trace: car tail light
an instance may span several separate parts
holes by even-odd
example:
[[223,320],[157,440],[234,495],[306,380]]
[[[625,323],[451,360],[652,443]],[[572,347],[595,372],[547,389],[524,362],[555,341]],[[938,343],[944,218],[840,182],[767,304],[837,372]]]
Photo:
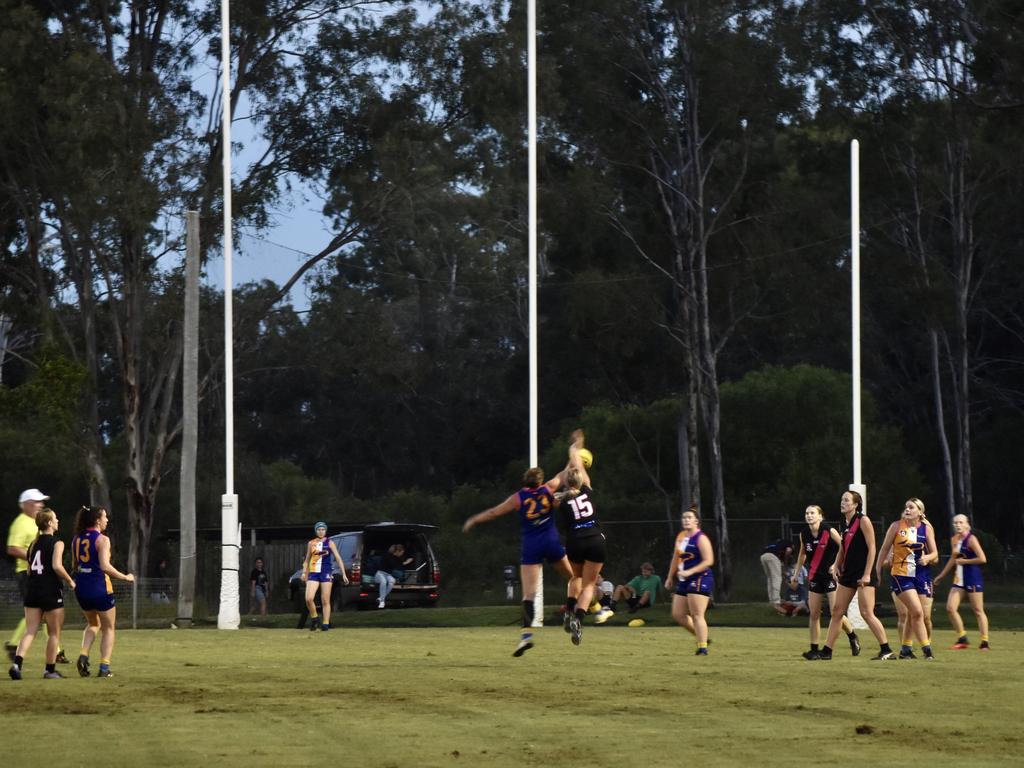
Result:
[[369,597],[369,592],[365,590],[361,590],[359,594],[359,597],[364,598]]
[[352,562],[349,571],[350,581],[357,583],[361,581],[361,565],[357,562]]
[[441,584],[441,575],[439,567],[436,561],[433,566],[433,584]]

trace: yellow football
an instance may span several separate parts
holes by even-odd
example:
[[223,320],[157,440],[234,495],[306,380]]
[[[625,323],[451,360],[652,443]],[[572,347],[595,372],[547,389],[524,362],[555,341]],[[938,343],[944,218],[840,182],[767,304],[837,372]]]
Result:
[[587,448],[583,448],[578,450],[577,454],[579,457],[584,467],[589,469],[592,465],[593,461],[593,455]]
[[635,618],[628,622],[628,627],[641,627],[645,625],[645,620],[640,618]]

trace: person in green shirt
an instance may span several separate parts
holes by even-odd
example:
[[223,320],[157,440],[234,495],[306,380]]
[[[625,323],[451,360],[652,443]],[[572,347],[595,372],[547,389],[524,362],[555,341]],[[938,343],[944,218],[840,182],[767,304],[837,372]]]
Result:
[[[15,558],[15,573],[21,599],[25,598],[28,582],[28,550],[37,535],[36,514],[42,510],[50,497],[42,493],[39,489],[32,488],[23,492],[19,498],[20,512],[9,528],[6,546],[6,554]],[[7,643],[5,648],[12,663],[17,648],[26,628],[26,619],[22,617]],[[57,661],[61,663],[68,663],[63,651],[59,649]]]
[[634,613],[640,609],[650,607],[654,602],[660,588],[661,580],[654,572],[653,564],[646,562],[641,565],[641,573],[624,585],[616,585],[609,608],[614,611],[619,601],[624,600],[628,603],[630,613]]

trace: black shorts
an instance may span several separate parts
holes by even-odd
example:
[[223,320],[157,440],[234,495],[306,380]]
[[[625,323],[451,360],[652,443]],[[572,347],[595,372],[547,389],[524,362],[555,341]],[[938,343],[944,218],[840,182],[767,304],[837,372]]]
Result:
[[569,539],[566,544],[566,552],[569,560],[573,563],[580,564],[586,561],[597,563],[605,563],[607,558],[605,535],[600,534],[580,539]]
[[21,571],[16,574],[16,578],[17,586],[20,598],[24,600],[27,594],[28,584],[28,572],[27,570]]
[[872,569],[870,576],[870,580],[867,584],[858,585],[857,581],[859,577],[863,575],[863,571],[858,571],[854,573],[845,572],[838,580],[838,584],[848,588],[855,589],[859,586],[872,587],[877,587],[877,581],[875,573]]
[[818,578],[809,580],[807,584],[809,592],[820,594],[827,594],[835,591],[836,587],[836,582],[830,575],[824,574]]
[[63,590],[59,587],[55,592],[52,590],[29,590],[24,599],[24,606],[28,608],[35,608],[46,612],[64,608]]

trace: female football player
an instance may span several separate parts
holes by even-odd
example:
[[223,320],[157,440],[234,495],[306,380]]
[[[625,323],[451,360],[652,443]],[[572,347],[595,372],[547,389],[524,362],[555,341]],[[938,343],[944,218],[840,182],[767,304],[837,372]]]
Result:
[[[798,574],[805,562],[808,570],[808,597],[810,649],[803,653],[804,659],[813,660],[819,655],[820,618],[826,596],[830,609],[834,613],[836,582],[829,570],[838,552],[841,538],[834,526],[824,523],[822,509],[816,505],[809,505],[805,511],[806,526],[800,530],[800,548],[793,574]],[[852,655],[857,656],[860,651],[859,639],[845,614],[842,618],[842,628],[848,637]],[[791,581],[791,586],[795,588],[796,582],[795,576]]]
[[890,584],[894,599],[902,611],[899,627],[901,644],[899,659],[915,659],[911,645],[913,637],[920,642],[926,659],[930,660],[934,658],[924,617],[924,609],[921,599],[921,590],[930,590],[930,579],[925,569],[937,556],[933,529],[924,521],[923,504],[917,498],[907,500],[900,520],[891,524],[880,548],[876,570],[880,583],[883,565],[889,564],[891,576]]
[[842,494],[840,508],[843,518],[841,525],[841,544],[831,571],[837,580],[836,599],[828,630],[826,641],[817,658],[831,661],[833,644],[838,637],[844,615],[856,594],[861,614],[881,647],[880,651],[872,660],[885,660],[895,658],[888,643],[884,627],[874,613],[875,592],[874,565],[876,554],[876,541],[872,523],[862,510],[864,502],[858,492],[847,491]]
[[713,592],[714,584],[713,570],[714,554],[710,539],[700,530],[700,519],[697,506],[693,504],[681,517],[682,530],[678,535],[675,543],[669,572],[665,582],[666,589],[671,591],[675,582],[675,590],[672,603],[672,617],[688,631],[695,635],[697,643],[696,655],[705,657],[708,653],[708,629],[705,614]]
[[[345,566],[334,542],[327,537],[327,523],[320,521],[315,524],[314,529],[316,537],[308,542],[306,556],[303,562],[302,580],[306,583],[305,600],[311,622],[309,631],[315,631],[319,625],[322,631],[330,630],[331,608],[331,595],[333,584],[334,561],[336,561],[344,584],[348,584],[349,580]],[[323,614],[322,622],[317,613],[315,598],[319,589]]]
[[963,622],[959,615],[959,607],[963,594],[967,595],[970,606],[976,618],[980,637],[979,650],[989,651],[989,623],[984,609],[983,588],[983,579],[980,566],[988,562],[985,553],[976,535],[972,531],[967,516],[960,514],[953,517],[954,535],[951,539],[951,557],[935,580],[936,585],[951,569],[955,568],[954,581],[949,594],[946,607],[951,623],[957,634],[957,640],[952,649],[956,650],[967,649],[969,645]]
[[96,636],[100,635],[101,662],[98,672],[99,677],[111,677],[110,662],[115,640],[116,610],[111,577],[128,582],[134,582],[134,575],[120,572],[110,563],[111,545],[110,540],[104,533],[110,521],[106,508],[82,506],[76,515],[75,528],[76,534],[72,541],[72,554],[76,579],[75,594],[87,622],[83,635],[82,648],[76,665],[80,675],[85,677],[90,675],[89,653]]
[[566,533],[566,550],[573,576],[569,584],[565,615],[565,628],[571,633],[573,644],[580,645],[582,633],[582,621],[593,598],[595,586],[606,558],[606,541],[599,521],[589,474],[580,452],[583,447],[584,437],[582,430],[576,430],[573,434],[573,441],[569,449],[569,465],[565,475],[566,489],[555,494],[556,503],[563,519]]
[[522,625],[520,641],[513,653],[514,657],[520,657],[534,645],[532,641],[532,626],[534,618],[534,602],[544,561],[551,563],[557,572],[571,580],[573,571],[558,535],[554,517],[555,503],[554,494],[563,484],[569,464],[555,477],[545,483],[543,470],[538,467],[529,468],[524,474],[522,488],[497,505],[467,518],[463,526],[463,533],[467,532],[480,523],[489,521],[512,512],[518,512],[521,531],[521,545],[520,572],[522,587]]
[[20,680],[22,676],[23,659],[28,652],[42,623],[46,624],[48,634],[44,678],[63,678],[55,666],[60,643],[60,633],[64,618],[64,603],[61,579],[73,590],[76,584],[64,568],[63,561],[64,543],[55,537],[59,523],[56,515],[52,509],[43,509],[36,514],[35,519],[39,534],[27,549],[28,573],[27,588],[24,604],[26,630],[16,650],[14,662],[9,671],[11,679]]

